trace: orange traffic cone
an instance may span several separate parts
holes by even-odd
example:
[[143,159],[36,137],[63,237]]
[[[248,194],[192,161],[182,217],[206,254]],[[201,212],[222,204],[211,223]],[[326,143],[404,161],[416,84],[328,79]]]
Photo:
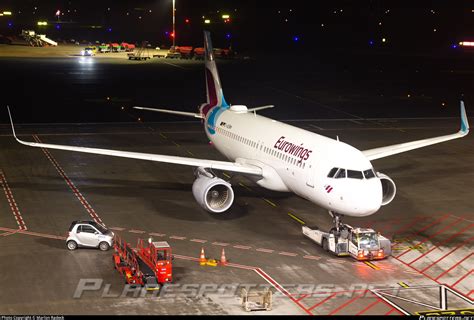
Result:
[[206,265],[207,259],[205,258],[204,247],[203,249],[202,247],[200,256],[199,261],[199,263],[201,266]]
[[225,265],[227,264],[227,260],[226,260],[224,248],[222,250],[221,257],[220,261],[221,265]]

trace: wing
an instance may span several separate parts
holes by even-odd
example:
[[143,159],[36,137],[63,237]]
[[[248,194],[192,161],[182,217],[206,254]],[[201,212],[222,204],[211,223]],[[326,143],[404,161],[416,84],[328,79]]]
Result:
[[134,109],[151,111],[165,113],[191,117],[203,119],[204,117],[202,114],[189,112],[179,111],[172,110],[166,109],[160,109],[144,107],[134,106]]
[[195,167],[201,167],[219,170],[225,170],[233,172],[254,175],[262,175],[262,169],[255,166],[233,162],[211,160],[192,158],[174,156],[142,153],[123,151],[105,149],[82,147],[50,144],[21,141],[16,135],[14,128],[13,122],[9,108],[7,106],[12,128],[13,134],[16,140],[21,144],[33,147],[45,148],[79,152],[111,156],[152,161],[161,162],[184,165]]
[[368,160],[373,160],[390,156],[396,154],[420,148],[439,143],[459,138],[466,136],[469,132],[469,126],[463,101],[460,102],[461,114],[461,126],[460,130],[456,133],[437,137],[420,140],[404,143],[383,147],[362,151]]

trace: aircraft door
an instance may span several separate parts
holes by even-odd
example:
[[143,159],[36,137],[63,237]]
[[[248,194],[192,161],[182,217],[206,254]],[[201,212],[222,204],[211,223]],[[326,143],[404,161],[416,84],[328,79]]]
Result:
[[310,160],[306,162],[305,168],[306,174],[306,185],[309,187],[314,188],[315,177],[316,171],[316,165],[314,159],[310,159]]

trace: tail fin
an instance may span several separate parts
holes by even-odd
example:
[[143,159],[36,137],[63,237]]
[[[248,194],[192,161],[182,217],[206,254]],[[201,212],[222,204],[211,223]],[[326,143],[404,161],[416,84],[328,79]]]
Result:
[[204,31],[205,62],[206,89],[207,91],[207,103],[200,108],[201,114],[205,115],[212,109],[216,107],[224,108],[228,108],[229,106],[225,100],[214,57],[212,43],[209,31]]

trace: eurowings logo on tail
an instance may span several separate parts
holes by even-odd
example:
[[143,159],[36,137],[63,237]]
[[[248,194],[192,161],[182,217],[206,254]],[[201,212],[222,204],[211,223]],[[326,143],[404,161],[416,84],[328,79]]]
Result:
[[207,98],[207,103],[201,107],[201,112],[207,119],[207,129],[210,134],[215,134],[215,128],[217,120],[220,114],[230,107],[225,100],[214,57],[212,44],[209,31],[205,31],[204,43],[205,51],[205,64],[206,68],[205,70]]

